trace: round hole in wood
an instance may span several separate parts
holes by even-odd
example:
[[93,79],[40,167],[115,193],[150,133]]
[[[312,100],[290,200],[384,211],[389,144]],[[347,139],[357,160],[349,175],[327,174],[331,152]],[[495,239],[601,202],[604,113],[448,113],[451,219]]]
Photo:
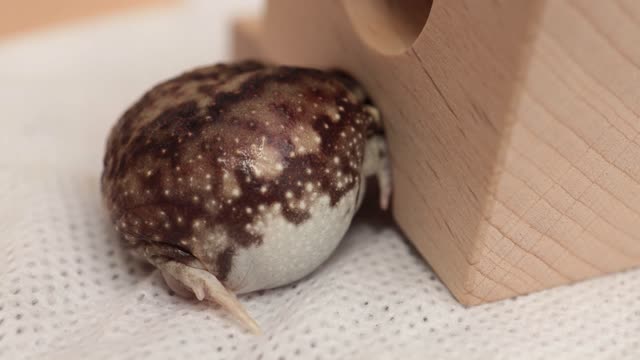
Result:
[[430,12],[433,0],[343,0],[344,6],[355,29],[363,40],[370,46],[379,51],[386,54],[400,54],[407,50],[419,36],[425,25]]

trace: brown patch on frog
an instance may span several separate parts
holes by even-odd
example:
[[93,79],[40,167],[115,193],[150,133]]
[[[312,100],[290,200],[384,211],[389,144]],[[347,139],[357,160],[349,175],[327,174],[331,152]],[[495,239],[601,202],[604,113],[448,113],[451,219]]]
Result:
[[235,251],[233,247],[227,247],[224,251],[219,254],[217,258],[218,270],[219,275],[218,280],[222,282],[225,281],[232,268],[233,258]]
[[[164,242],[193,254],[204,240],[194,238],[194,220],[206,219],[207,224],[223,227],[231,242],[211,261],[217,267],[209,270],[221,280],[228,276],[235,247],[259,246],[263,237],[246,227],[263,215],[257,210],[260,205],[268,208],[277,203],[281,204],[281,214],[289,222],[299,225],[310,218],[309,205],[303,209],[290,205],[305,198],[305,184],[312,183],[315,191],[329,196],[331,206],[335,206],[344,195],[360,184],[360,171],[364,154],[365,137],[372,124],[361,103],[350,101],[342,80],[321,71],[286,67],[264,68],[257,63],[220,67],[218,71],[227,71],[235,74],[259,70],[239,84],[237,90],[219,93],[215,92],[216,87],[200,87],[198,96],[213,97],[213,105],[200,109],[196,97],[168,109],[140,128],[134,126],[137,116],[155,101],[146,95],[126,113],[113,130],[108,146],[102,184],[114,220],[131,245],[151,241]],[[280,154],[282,169],[277,176],[260,178],[250,166],[242,166],[252,157],[247,151],[248,145],[263,138],[269,147]],[[269,109],[277,113],[284,129],[274,129],[262,121],[260,114],[228,117],[227,110],[242,103],[254,103],[267,102]],[[296,147],[291,138],[295,128],[301,125],[309,127],[322,139],[315,152],[296,154]],[[160,85],[174,90],[186,82],[215,80],[221,77],[219,72],[210,69],[192,71]],[[224,172],[236,179],[238,187],[237,197],[224,195]],[[339,109],[339,120],[317,111],[312,103]],[[140,193],[126,195],[128,180],[140,184]],[[208,181],[205,187],[193,186],[194,180],[201,181],[203,177]],[[211,201],[215,201],[217,208],[211,211]],[[299,94],[293,97],[284,92]],[[339,173],[342,180],[335,179]]]

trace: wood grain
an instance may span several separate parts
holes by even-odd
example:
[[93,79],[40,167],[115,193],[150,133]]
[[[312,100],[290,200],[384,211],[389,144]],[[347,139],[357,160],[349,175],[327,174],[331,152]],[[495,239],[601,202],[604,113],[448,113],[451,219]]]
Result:
[[344,68],[361,80],[380,108],[386,123],[393,162],[394,188],[393,212],[397,222],[457,298],[465,304],[476,304],[518,295],[640,265],[640,46],[640,3],[630,0],[491,1],[487,0],[401,1],[401,11],[386,12],[387,16],[404,16],[406,5],[428,15],[421,33],[404,29],[377,42],[362,24],[370,23],[378,31],[393,31],[399,20],[381,22],[380,18],[389,4],[382,0],[368,2],[366,11],[355,11],[338,0],[323,2],[282,0],[269,1],[264,19],[236,25],[236,57],[257,57],[288,64]]

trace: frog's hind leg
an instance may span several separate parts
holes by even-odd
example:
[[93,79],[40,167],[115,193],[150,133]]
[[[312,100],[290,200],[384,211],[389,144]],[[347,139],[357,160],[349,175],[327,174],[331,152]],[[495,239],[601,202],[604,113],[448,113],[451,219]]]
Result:
[[254,319],[250,316],[234,294],[230,291],[212,274],[205,270],[188,266],[182,263],[164,258],[158,259],[157,257],[153,262],[161,271],[163,276],[169,287],[179,294],[193,293],[198,300],[206,300],[215,302],[219,304],[233,315],[239,321],[255,334],[261,334],[261,329]]

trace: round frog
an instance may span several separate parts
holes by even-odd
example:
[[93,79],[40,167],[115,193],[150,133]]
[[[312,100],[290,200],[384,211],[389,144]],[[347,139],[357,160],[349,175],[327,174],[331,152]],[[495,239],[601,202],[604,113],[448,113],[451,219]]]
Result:
[[363,198],[366,177],[375,175],[380,183],[380,207],[387,208],[391,189],[389,165],[383,127],[377,109],[371,105],[359,84],[343,72],[281,66],[267,66],[253,61],[199,68],[157,85],[126,111],[113,128],[108,139],[101,182],[103,196],[112,220],[126,247],[158,268],[170,288],[179,294],[219,303],[255,332],[260,329],[234,295],[280,286],[304,277],[326,260],[343,237]]

